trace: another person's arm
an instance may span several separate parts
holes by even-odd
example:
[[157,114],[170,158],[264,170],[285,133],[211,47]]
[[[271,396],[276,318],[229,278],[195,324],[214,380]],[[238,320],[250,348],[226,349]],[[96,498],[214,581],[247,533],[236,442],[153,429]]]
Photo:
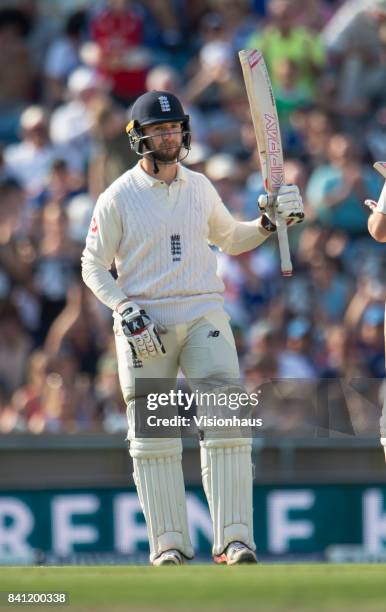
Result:
[[368,220],[368,228],[369,232],[374,239],[382,243],[386,242],[386,181],[377,203],[371,200],[366,200],[365,204],[371,208],[372,212]]
[[[365,204],[371,208],[372,212],[368,220],[368,230],[372,237],[379,242],[386,243],[386,181],[385,183],[377,203],[371,200],[366,200]],[[385,461],[386,463],[386,399],[385,397],[381,421],[381,442],[384,448]],[[386,308],[385,310],[385,360],[386,358]]]

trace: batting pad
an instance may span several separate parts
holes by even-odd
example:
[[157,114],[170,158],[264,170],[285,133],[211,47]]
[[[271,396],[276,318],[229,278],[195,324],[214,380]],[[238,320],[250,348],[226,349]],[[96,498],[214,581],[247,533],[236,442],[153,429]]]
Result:
[[162,552],[171,549],[177,549],[188,558],[193,558],[193,550],[189,536],[183,475],[181,462],[182,444],[180,439],[164,438],[160,439],[150,438],[141,438],[130,441],[130,454],[133,459],[134,471],[133,475],[141,505],[146,521],[150,547],[150,560],[152,561]]
[[202,480],[213,523],[214,541],[212,551],[214,555],[220,555],[231,541],[241,541],[253,550],[256,549],[253,539],[252,479],[251,440],[247,438],[213,439],[200,441]]

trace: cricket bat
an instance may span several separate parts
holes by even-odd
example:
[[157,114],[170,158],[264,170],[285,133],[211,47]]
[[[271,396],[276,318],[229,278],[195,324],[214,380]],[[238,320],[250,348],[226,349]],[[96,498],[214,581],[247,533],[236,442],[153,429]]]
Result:
[[[262,174],[264,182],[264,188],[274,203],[278,191],[284,180],[284,170],[283,155],[280,130],[275,101],[269,76],[265,62],[260,51],[253,49],[239,51],[239,55],[251,113],[258,148]],[[275,221],[277,228],[281,265],[282,276],[292,276],[292,265],[289,248],[286,222],[276,214]]]
[[373,163],[373,167],[386,179],[386,162],[380,161]]

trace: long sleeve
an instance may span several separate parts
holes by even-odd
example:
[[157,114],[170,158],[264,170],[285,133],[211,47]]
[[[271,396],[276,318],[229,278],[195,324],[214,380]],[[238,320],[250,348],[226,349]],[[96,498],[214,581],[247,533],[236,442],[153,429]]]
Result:
[[230,255],[236,255],[253,249],[259,246],[270,236],[270,232],[268,232],[261,227],[259,219],[246,222],[237,221],[231,214],[225,206],[217,192],[208,180],[208,193],[213,203],[212,212],[209,219],[209,242],[217,246]]
[[386,181],[380,195],[377,205],[368,219],[368,228],[369,232],[373,238],[379,242],[384,243],[386,242]]
[[82,278],[85,283],[102,303],[114,310],[118,303],[127,297],[117,284],[109,270],[119,247],[122,236],[122,224],[117,206],[113,200],[109,200],[105,194],[101,194],[97,201],[86,240],[86,245],[82,255]]
[[386,215],[386,180],[383,187],[383,188],[379,197],[376,209],[378,213],[379,212],[385,215]]

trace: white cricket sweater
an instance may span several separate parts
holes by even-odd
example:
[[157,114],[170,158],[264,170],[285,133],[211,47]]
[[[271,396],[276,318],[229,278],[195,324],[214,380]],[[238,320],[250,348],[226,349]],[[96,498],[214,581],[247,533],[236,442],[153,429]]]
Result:
[[[82,257],[82,276],[85,283],[102,302],[113,310],[125,298],[137,303],[147,311],[149,315],[164,325],[170,325],[191,321],[222,305],[223,282],[217,275],[217,257],[208,244],[213,244],[230,254],[237,254],[253,249],[262,243],[270,234],[262,228],[259,221],[243,222],[235,220],[226,208],[212,184],[205,176],[178,165],[177,177],[170,187],[149,175],[138,165],[126,172],[101,194],[97,201]],[[114,259],[117,272],[116,281],[109,271]],[[165,194],[173,193],[171,205],[165,205]]]

